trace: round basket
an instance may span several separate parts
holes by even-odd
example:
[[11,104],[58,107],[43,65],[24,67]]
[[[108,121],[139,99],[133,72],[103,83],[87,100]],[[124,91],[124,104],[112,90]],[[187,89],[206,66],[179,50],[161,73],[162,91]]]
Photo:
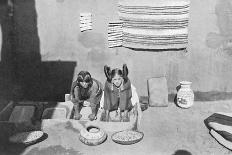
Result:
[[142,132],[130,130],[125,130],[123,131],[117,132],[112,135],[111,138],[114,142],[119,144],[126,145],[130,145],[138,142],[142,140],[144,135]]
[[102,143],[106,140],[107,136],[107,134],[101,129],[95,126],[89,126],[85,128],[80,131],[80,138],[79,136],[80,141],[87,145],[93,146],[98,145]]
[[9,136],[9,141],[12,143],[14,143],[26,145],[31,145],[39,142],[45,139],[46,139],[46,134],[44,132],[40,131],[30,131],[28,132],[24,132],[18,133],[10,137]]

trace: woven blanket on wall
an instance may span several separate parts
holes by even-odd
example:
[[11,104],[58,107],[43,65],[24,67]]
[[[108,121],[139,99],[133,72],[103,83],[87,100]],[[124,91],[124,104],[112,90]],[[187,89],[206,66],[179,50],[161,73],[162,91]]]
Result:
[[119,0],[118,9],[119,17],[123,24],[123,41],[122,46],[132,48],[147,49],[175,49],[186,48],[188,43],[188,26],[189,16],[190,0]]

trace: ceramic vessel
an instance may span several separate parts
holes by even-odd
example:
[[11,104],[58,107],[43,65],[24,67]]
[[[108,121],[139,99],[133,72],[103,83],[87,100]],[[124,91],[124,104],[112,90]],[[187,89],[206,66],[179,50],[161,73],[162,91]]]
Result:
[[177,104],[178,106],[183,108],[187,108],[191,107],[194,103],[194,94],[192,90],[191,91],[191,86],[192,82],[186,81],[181,81],[180,84],[181,87],[177,93]]
[[101,129],[95,126],[89,126],[85,128],[80,131],[80,138],[79,136],[80,141],[87,145],[94,146],[94,145],[98,145],[102,143],[106,140],[107,136],[107,134]]

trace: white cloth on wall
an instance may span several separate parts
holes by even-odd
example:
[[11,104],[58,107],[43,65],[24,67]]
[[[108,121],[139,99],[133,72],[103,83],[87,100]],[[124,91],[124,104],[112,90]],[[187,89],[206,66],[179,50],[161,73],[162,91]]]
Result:
[[92,30],[92,14],[90,13],[80,13],[80,29],[81,33],[83,31],[89,30]]

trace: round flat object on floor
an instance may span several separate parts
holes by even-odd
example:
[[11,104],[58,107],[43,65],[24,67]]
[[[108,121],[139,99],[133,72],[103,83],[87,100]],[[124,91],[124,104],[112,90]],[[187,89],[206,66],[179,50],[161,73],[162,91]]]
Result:
[[143,139],[144,134],[141,132],[130,130],[125,130],[123,131],[117,132],[113,134],[111,138],[112,138],[113,141],[120,144],[127,145],[133,144],[138,142]]
[[35,142],[41,138],[44,134],[44,132],[40,131],[31,131],[29,132],[24,132],[18,133],[14,135],[9,138],[9,141],[15,143],[30,144]]

